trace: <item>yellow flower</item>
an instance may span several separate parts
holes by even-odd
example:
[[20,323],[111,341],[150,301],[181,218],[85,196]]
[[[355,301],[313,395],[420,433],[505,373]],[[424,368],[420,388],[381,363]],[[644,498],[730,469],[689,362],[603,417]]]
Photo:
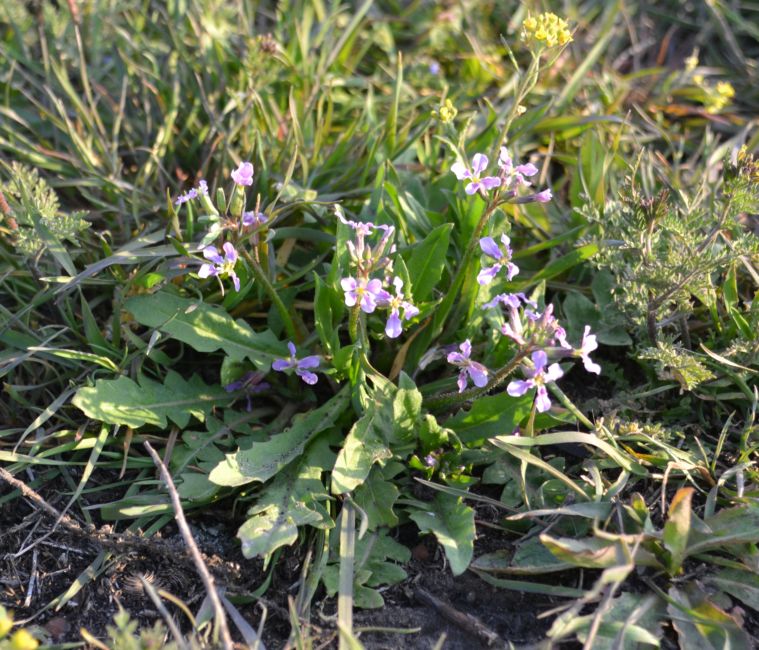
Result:
[[431,111],[432,116],[444,123],[449,123],[453,121],[457,114],[457,110],[450,99],[446,99],[445,103],[440,106],[439,111]]
[[3,606],[0,606],[0,639],[6,636],[11,629],[13,625],[13,617],[12,613],[8,612]]
[[718,82],[715,89],[717,93],[721,96],[729,99],[735,97],[735,91],[732,85],[728,82]]
[[572,39],[571,33],[565,20],[550,12],[546,12],[535,17],[529,16],[523,21],[521,36],[523,41],[538,48],[547,47],[553,47],[557,45],[567,45]]
[[26,629],[20,629],[13,634],[10,640],[10,646],[11,650],[34,650],[38,647],[39,643]]

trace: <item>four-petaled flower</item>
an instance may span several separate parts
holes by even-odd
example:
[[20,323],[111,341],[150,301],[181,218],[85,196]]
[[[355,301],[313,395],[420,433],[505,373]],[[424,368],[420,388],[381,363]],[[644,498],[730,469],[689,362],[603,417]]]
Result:
[[205,263],[199,268],[198,275],[201,278],[206,278],[210,276],[217,276],[225,274],[232,279],[236,291],[240,291],[240,281],[234,270],[238,255],[232,243],[226,242],[223,246],[224,255],[223,257],[215,246],[207,246],[203,251],[203,255],[211,263]]
[[504,248],[503,253],[491,237],[484,237],[480,239],[479,243],[482,250],[486,255],[496,260],[496,264],[490,267],[483,268],[478,275],[477,280],[480,285],[484,285],[489,284],[504,266],[507,270],[507,279],[510,280],[519,272],[519,268],[515,264],[511,263],[512,252],[510,246],[510,238],[504,234],[500,237]]
[[514,183],[517,187],[521,185],[527,187],[532,184],[528,181],[524,179],[527,177],[531,177],[538,173],[538,168],[530,163],[514,166],[512,159],[506,147],[501,147],[499,158],[499,162],[506,187],[511,187]]
[[261,372],[248,371],[239,379],[224,386],[224,389],[228,392],[245,391],[246,401],[246,409],[249,413],[252,409],[251,395],[259,393],[271,387],[270,385],[262,380],[264,376]]
[[390,308],[390,314],[388,318],[385,330],[386,335],[390,338],[397,338],[402,332],[402,328],[400,316],[400,309],[403,309],[403,319],[408,320],[419,314],[419,309],[407,300],[404,300],[404,296],[401,290],[403,286],[403,280],[396,276],[393,281],[396,292],[395,297],[388,293],[388,300],[380,306]]
[[267,216],[263,212],[248,211],[243,213],[242,218],[242,225],[245,227],[259,227],[265,224],[268,220]]
[[551,403],[545,384],[550,382],[554,382],[563,376],[563,372],[557,362],[546,367],[548,363],[547,354],[542,350],[536,350],[531,356],[534,368],[524,368],[525,375],[529,378],[525,380],[513,380],[507,387],[507,394],[516,397],[524,395],[527,391],[533,388],[537,389],[535,400],[537,411],[542,413],[550,409]]
[[341,279],[341,286],[345,293],[345,304],[350,307],[354,307],[357,303],[365,313],[370,313],[374,312],[379,303],[387,302],[390,298],[390,294],[382,288],[382,284],[381,280],[377,279],[368,280],[365,278],[356,279],[351,277]]
[[488,369],[483,365],[470,359],[471,351],[471,341],[468,339],[459,345],[460,352],[452,352],[448,354],[447,361],[452,364],[461,368],[457,382],[460,393],[465,390],[468,382],[467,375],[471,378],[476,387],[486,387],[488,380]]
[[584,331],[580,349],[576,351],[582,359],[586,371],[601,375],[601,366],[590,359],[590,353],[598,348],[598,345],[596,335],[590,334],[591,329],[589,325],[585,325]]
[[481,179],[481,175],[488,165],[488,158],[483,154],[478,153],[473,156],[471,169],[461,162],[457,162],[451,167],[451,171],[455,174],[458,180],[469,180],[470,182],[466,185],[465,190],[467,194],[472,195],[479,191],[485,192],[500,185],[502,180],[498,177],[488,176]]
[[310,385],[317,383],[318,379],[317,375],[309,370],[318,367],[320,363],[320,357],[315,355],[305,357],[301,359],[296,359],[296,347],[292,342],[288,342],[288,348],[290,353],[290,357],[286,359],[278,359],[273,362],[272,366],[273,370],[281,372],[294,368],[297,375],[306,383]]
[[232,179],[238,186],[250,186],[253,182],[254,168],[251,162],[242,162],[237,169],[231,172]]

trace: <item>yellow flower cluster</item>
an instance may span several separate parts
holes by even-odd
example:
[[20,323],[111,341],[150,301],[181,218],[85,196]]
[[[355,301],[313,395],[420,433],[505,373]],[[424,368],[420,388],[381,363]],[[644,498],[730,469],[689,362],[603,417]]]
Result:
[[708,93],[708,99],[705,103],[706,110],[712,113],[719,112],[731,104],[731,101],[735,95],[735,91],[733,87],[729,82],[721,81],[712,88],[703,83],[702,87]]
[[31,634],[30,632],[23,628],[18,630],[11,635],[9,639],[4,639],[13,627],[13,615],[0,605],[0,650],[34,650],[38,647],[39,643]]
[[454,120],[458,112],[450,99],[446,99],[444,104],[441,104],[439,111],[432,110],[431,113],[432,117],[438,119],[443,123],[449,123]]
[[549,47],[566,44],[573,40],[566,21],[555,14],[550,12],[546,12],[534,17],[530,16],[523,21],[521,36],[523,41]]

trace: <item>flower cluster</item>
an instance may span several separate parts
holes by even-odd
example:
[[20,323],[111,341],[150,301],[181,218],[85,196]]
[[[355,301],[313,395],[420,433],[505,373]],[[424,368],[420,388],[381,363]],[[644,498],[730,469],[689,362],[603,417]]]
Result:
[[200,180],[197,188],[192,188],[187,192],[178,196],[174,202],[175,206],[179,206],[201,196],[206,196],[208,192],[207,180]]
[[[358,307],[363,313],[372,314],[378,307],[389,311],[385,331],[388,338],[396,338],[402,334],[402,320],[409,320],[419,314],[419,310],[403,293],[403,281],[399,276],[392,277],[392,263],[387,255],[393,253],[395,248],[389,243],[395,231],[392,226],[347,220],[339,210],[337,214],[340,221],[354,230],[355,240],[346,243],[351,259],[351,264],[356,274],[342,278],[340,282],[346,307]],[[379,242],[372,247],[366,239],[377,231],[383,232]],[[385,289],[386,282],[391,278],[395,291],[394,295]],[[382,278],[371,276],[381,269],[384,273]]]
[[523,21],[521,36],[523,41],[535,44],[539,46],[552,47],[559,45],[565,45],[573,40],[566,21],[555,14],[550,12],[546,12],[534,17],[530,16]]
[[473,156],[470,167],[459,161],[452,166],[451,170],[459,180],[466,181],[465,192],[470,195],[479,193],[486,199],[489,191],[497,188],[509,198],[519,203],[537,202],[544,203],[550,201],[552,197],[551,190],[545,190],[516,198],[520,188],[526,188],[531,187],[532,183],[526,179],[538,174],[538,168],[530,163],[515,165],[507,148],[501,147],[498,163],[500,168],[497,176],[484,175],[490,161],[486,155],[478,153]]

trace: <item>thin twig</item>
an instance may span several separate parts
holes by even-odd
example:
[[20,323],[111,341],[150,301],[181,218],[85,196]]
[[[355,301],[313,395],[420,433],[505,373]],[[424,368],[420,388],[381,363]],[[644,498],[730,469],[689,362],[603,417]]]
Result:
[[233,644],[228,627],[225,612],[217,591],[214,580],[205,563],[190,530],[182,509],[180,498],[169,471],[149,442],[145,441],[144,445],[160,473],[169,493],[174,511],[177,524],[199,574],[213,605],[223,647],[227,650],[232,650]]

